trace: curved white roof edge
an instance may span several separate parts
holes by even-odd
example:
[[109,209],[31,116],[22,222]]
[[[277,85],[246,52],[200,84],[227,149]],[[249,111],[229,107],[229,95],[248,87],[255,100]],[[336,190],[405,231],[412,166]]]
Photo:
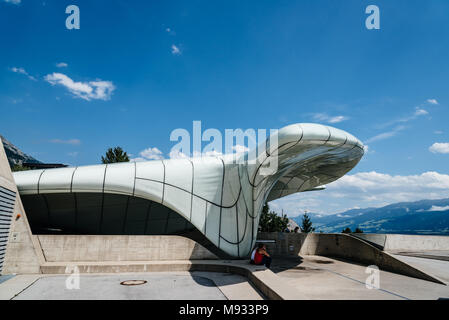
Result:
[[336,180],[352,169],[360,160],[364,153],[363,143],[347,132],[331,127],[317,124],[301,123],[287,126],[279,130],[277,134],[278,145],[268,142],[258,146],[266,152],[260,152],[256,161],[242,161],[251,151],[237,157],[227,155],[223,156],[202,158],[158,160],[145,162],[134,162],[17,172],[14,176],[20,195],[83,192],[120,194],[138,197],[157,202],[170,208],[188,220],[215,245],[228,254],[237,257],[247,256],[256,240],[260,212],[265,202],[277,199],[294,193],[308,191]]

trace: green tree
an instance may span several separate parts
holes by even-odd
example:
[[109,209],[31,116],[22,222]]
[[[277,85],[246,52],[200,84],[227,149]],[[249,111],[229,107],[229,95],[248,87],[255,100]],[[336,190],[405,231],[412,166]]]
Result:
[[363,230],[358,227],[357,227],[354,232],[355,233],[363,233]]
[[103,164],[113,163],[124,162],[129,162],[129,158],[126,152],[125,153],[121,147],[116,147],[114,148],[109,148],[106,153],[104,157],[102,155],[102,159],[101,159]]
[[259,225],[259,230],[262,232],[280,232],[284,231],[287,227],[288,223],[288,219],[286,215],[279,216],[276,212],[270,210],[268,204],[265,204],[262,210]]
[[302,218],[302,223],[301,228],[302,232],[307,233],[314,232],[315,230],[315,228],[311,225],[313,225],[311,220],[307,212],[305,212]]
[[346,227],[346,228],[342,230],[342,233],[348,234],[352,233],[351,229],[348,227]]
[[27,167],[22,166],[24,165],[18,164],[14,164],[11,169],[12,172],[22,171],[26,171],[31,169]]

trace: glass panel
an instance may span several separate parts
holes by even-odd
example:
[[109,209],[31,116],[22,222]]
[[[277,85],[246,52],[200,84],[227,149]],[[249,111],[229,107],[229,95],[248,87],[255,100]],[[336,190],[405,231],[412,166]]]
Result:
[[101,234],[106,234],[110,235],[119,234],[123,234],[125,221],[125,215],[128,203],[128,196],[123,195],[111,194],[104,194],[103,216],[102,221],[101,230]]
[[125,227],[125,234],[134,235],[145,234],[145,226],[150,207],[151,202],[142,198],[130,197],[128,205],[127,215]]
[[166,232],[168,216],[171,209],[168,208],[158,203],[153,202],[151,207],[150,212],[146,233],[148,235],[163,235],[168,233]]
[[20,197],[23,203],[25,211],[33,233],[39,233],[46,232],[43,230],[49,228],[48,212],[45,200],[41,195],[25,195]]
[[66,193],[68,194],[45,194],[44,197],[46,198],[49,210],[50,227],[55,229],[54,231],[58,233],[62,233],[69,234],[74,232],[76,220],[75,219],[75,198],[74,194]]
[[100,228],[101,210],[103,195],[96,193],[76,193],[77,215],[77,219],[76,230],[78,234],[99,234]]

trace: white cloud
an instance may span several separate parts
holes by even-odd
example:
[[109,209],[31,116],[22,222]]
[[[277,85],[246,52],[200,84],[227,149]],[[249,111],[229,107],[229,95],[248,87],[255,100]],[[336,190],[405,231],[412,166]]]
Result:
[[324,113],[318,113],[313,115],[313,119],[316,121],[318,121],[325,122],[333,124],[338,123],[343,121],[348,120],[348,117],[340,115],[338,116],[329,116],[328,114]]
[[[167,156],[171,159],[184,159],[189,158],[212,157],[224,155],[222,153],[215,150],[203,152],[199,152],[195,151],[192,155],[184,153],[176,149],[172,149]],[[132,159],[130,160],[136,162],[141,161],[156,160],[160,160],[165,158],[163,153],[158,148],[154,147],[150,147],[140,152],[138,157]],[[249,150],[246,146],[240,145],[236,145],[231,148],[236,154],[245,152]]]
[[429,113],[428,111],[422,108],[424,105],[425,104],[421,104],[420,106],[415,107],[415,110],[413,114],[407,117],[402,118],[394,120],[389,122],[384,123],[379,127],[383,128],[397,124],[402,123],[406,123],[410,121],[414,120],[421,116],[428,115]]
[[53,85],[61,85],[65,87],[75,96],[83,99],[89,101],[94,99],[103,100],[109,100],[112,94],[115,89],[115,87],[111,81],[107,81],[99,80],[87,82],[76,82],[74,81],[66,75],[61,73],[52,73],[44,77],[46,81]]
[[416,116],[427,115],[428,113],[429,112],[421,108],[417,108],[415,109],[415,113],[414,115]]
[[30,80],[37,81],[37,79],[29,74],[24,68],[20,67],[14,67],[10,68],[10,70],[15,73],[22,74],[28,77]]
[[67,140],[57,139],[53,139],[49,141],[52,143],[59,144],[64,144],[77,145],[81,144],[81,141],[78,139],[71,139]]
[[151,160],[159,159],[163,159],[162,153],[158,148],[154,147],[152,148],[148,148],[140,152],[139,155],[147,159],[153,159]]
[[432,207],[426,210],[420,209],[422,210],[418,210],[418,212],[438,212],[447,211],[449,210],[449,206],[438,206],[432,205]]
[[366,140],[364,143],[371,143],[377,141],[384,140],[390,138],[394,136],[398,133],[406,128],[405,126],[397,126],[397,127],[390,131],[384,132]]
[[443,132],[442,130],[437,130],[433,132],[435,133],[434,134],[440,135],[444,133]]
[[449,210],[449,206],[437,206],[433,205],[428,211],[447,211]]
[[59,62],[61,63],[56,63],[56,67],[61,68],[69,67],[68,66],[68,64],[64,62]]
[[190,158],[186,154],[178,150],[171,150],[169,154],[169,157],[172,159],[181,159]]
[[4,2],[13,4],[18,5],[21,3],[21,0],[4,0]]
[[212,151],[200,152],[194,152],[192,157],[194,158],[207,157],[221,156],[222,154],[222,153],[215,150],[210,150]]
[[429,146],[429,151],[433,153],[448,154],[449,154],[449,143],[437,143],[439,142],[435,143],[430,147]]
[[236,145],[232,147],[232,150],[236,152],[234,153],[243,153],[250,150],[249,149],[249,148],[243,145]]
[[75,157],[80,153],[76,152],[70,152],[66,155],[73,157]]
[[141,157],[134,158],[129,161],[133,162],[137,162],[155,160],[159,160],[164,159],[163,153],[158,148],[154,147],[150,147],[150,148],[145,149],[139,153],[139,156]]
[[435,99],[429,99],[426,101],[430,104],[437,105],[439,104],[437,100]]
[[171,51],[173,55],[179,55],[181,54],[181,50],[177,46],[173,44],[171,47]]
[[449,175],[443,174],[436,172],[427,172],[417,175],[411,175],[405,176],[384,174],[373,171],[371,172],[363,172],[345,176],[327,186],[326,190],[320,191],[295,194],[272,202],[278,209],[282,209],[290,216],[296,216],[306,210],[323,214],[339,213],[354,207],[379,207],[398,202],[411,202],[426,199],[440,199],[449,197]]

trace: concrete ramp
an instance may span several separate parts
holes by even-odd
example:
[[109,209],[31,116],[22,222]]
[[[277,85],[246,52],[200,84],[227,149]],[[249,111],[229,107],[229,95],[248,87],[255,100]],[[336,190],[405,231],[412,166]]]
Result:
[[314,233],[306,234],[302,233],[298,234],[278,233],[260,233],[259,240],[275,240],[275,244],[267,246],[270,251],[279,256],[306,255],[311,255],[324,256],[343,259],[358,262],[367,265],[374,265],[378,267],[382,270],[396,273],[445,285],[447,283],[431,273],[424,270],[419,266],[410,264],[403,260],[401,260],[389,253],[381,250],[368,242],[359,238],[346,234],[328,234]]
[[433,275],[428,273],[417,267],[398,259],[392,255],[377,248],[365,241],[355,237],[345,234],[309,234],[306,239],[301,252],[311,255],[321,255],[346,259],[376,266],[383,270],[397,273],[412,277],[434,282],[441,284],[445,284],[445,282]]
[[447,284],[449,284],[449,261],[444,261],[444,260],[424,258],[420,257],[399,255],[394,255],[394,257],[403,262],[420,269],[424,271],[429,274],[431,274],[437,277],[443,281]]

